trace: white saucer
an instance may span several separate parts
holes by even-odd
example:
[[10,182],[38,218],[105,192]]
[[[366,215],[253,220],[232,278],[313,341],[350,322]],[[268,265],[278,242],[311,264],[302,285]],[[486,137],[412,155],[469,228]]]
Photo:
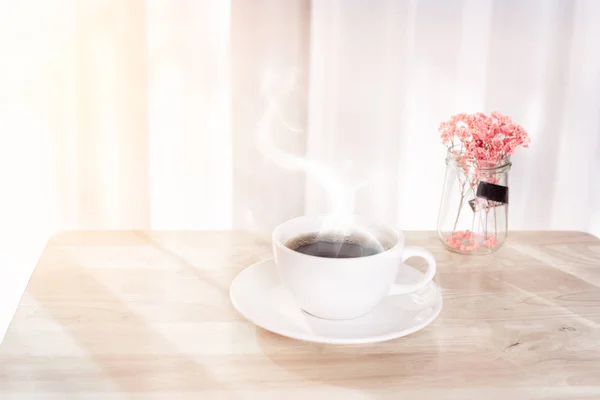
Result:
[[[273,260],[269,259],[250,266],[237,275],[230,287],[230,298],[233,305],[240,314],[259,327],[277,334],[300,340],[322,343],[343,344],[374,343],[402,337],[422,329],[435,320],[442,308],[442,298],[440,289],[433,281],[421,290],[410,294],[386,297],[376,308],[367,315],[353,320],[339,321],[325,320],[307,314],[297,306],[291,294],[281,283]],[[413,275],[417,281],[420,272],[408,266],[404,266],[412,271],[406,275]]]

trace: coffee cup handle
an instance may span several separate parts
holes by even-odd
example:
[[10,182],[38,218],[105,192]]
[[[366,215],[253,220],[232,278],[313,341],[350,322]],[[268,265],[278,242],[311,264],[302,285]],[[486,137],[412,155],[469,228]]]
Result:
[[431,281],[436,273],[436,261],[432,254],[426,249],[419,247],[405,246],[402,263],[403,262],[412,257],[420,257],[426,260],[427,264],[427,268],[422,278],[416,282],[408,284],[400,284],[394,283],[390,290],[389,295],[394,295],[410,293],[421,289]]

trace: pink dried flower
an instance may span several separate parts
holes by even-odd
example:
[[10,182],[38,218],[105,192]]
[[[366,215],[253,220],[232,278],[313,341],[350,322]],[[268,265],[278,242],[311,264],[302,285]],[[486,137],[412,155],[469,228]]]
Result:
[[481,245],[488,248],[493,248],[497,246],[498,242],[497,237],[494,235],[489,236],[480,244],[481,239],[483,238],[483,234],[479,232],[475,233],[476,232],[466,231],[454,231],[445,239],[448,246],[464,252],[475,252],[479,249]]
[[498,241],[497,240],[496,236],[490,236],[485,240],[483,241],[483,245],[489,248],[491,248],[495,247]]
[[466,252],[474,252],[479,248],[479,244],[475,241],[475,235],[471,231],[467,230],[468,231],[456,231],[446,238],[446,242],[450,247]]
[[528,147],[530,140],[529,135],[520,125],[513,123],[510,117],[503,115],[494,110],[489,116],[483,113],[466,114],[462,113],[454,115],[447,121],[441,123],[439,129],[442,142],[450,149],[461,152],[466,159],[477,161],[491,161],[496,162],[507,156],[511,155],[518,146]]

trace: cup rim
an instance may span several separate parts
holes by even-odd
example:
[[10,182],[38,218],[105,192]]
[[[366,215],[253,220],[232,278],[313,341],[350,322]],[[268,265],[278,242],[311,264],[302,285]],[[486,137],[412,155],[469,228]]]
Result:
[[[367,259],[371,260],[375,258],[389,255],[390,252],[397,250],[400,242],[405,242],[405,237],[403,232],[389,224],[383,222],[375,218],[367,217],[357,214],[353,214],[353,217],[373,223],[390,231],[394,234],[395,243],[389,248],[379,253],[362,257],[348,258],[327,258],[332,262],[340,263],[347,262],[356,262],[357,259]],[[271,235],[272,243],[281,250],[287,253],[306,258],[315,259],[322,259],[323,257],[300,253],[289,248],[279,239],[281,231],[285,225],[303,219],[313,218],[318,220],[329,216],[332,214],[317,214],[315,215],[304,215],[289,219],[281,223],[274,228]]]

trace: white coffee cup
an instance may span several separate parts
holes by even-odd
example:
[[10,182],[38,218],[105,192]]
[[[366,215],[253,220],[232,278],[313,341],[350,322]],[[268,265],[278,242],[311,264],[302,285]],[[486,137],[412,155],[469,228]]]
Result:
[[[423,248],[405,246],[405,239],[403,233],[394,228],[367,218],[354,217],[354,221],[360,228],[357,232],[366,231],[380,241],[388,244],[387,249],[377,254],[354,258],[326,258],[303,254],[286,247],[287,242],[300,236],[324,231],[330,222],[330,217],[326,216],[305,216],[286,221],[274,229],[272,237],[275,261],[281,279],[290,291],[301,309],[314,316],[326,319],[340,320],[357,318],[370,312],[385,296],[410,293],[421,289],[432,280],[436,272],[436,263],[432,254]],[[419,281],[408,284],[395,284],[399,274],[408,274],[407,268],[402,262],[411,257],[423,257],[428,263],[427,269]]]

